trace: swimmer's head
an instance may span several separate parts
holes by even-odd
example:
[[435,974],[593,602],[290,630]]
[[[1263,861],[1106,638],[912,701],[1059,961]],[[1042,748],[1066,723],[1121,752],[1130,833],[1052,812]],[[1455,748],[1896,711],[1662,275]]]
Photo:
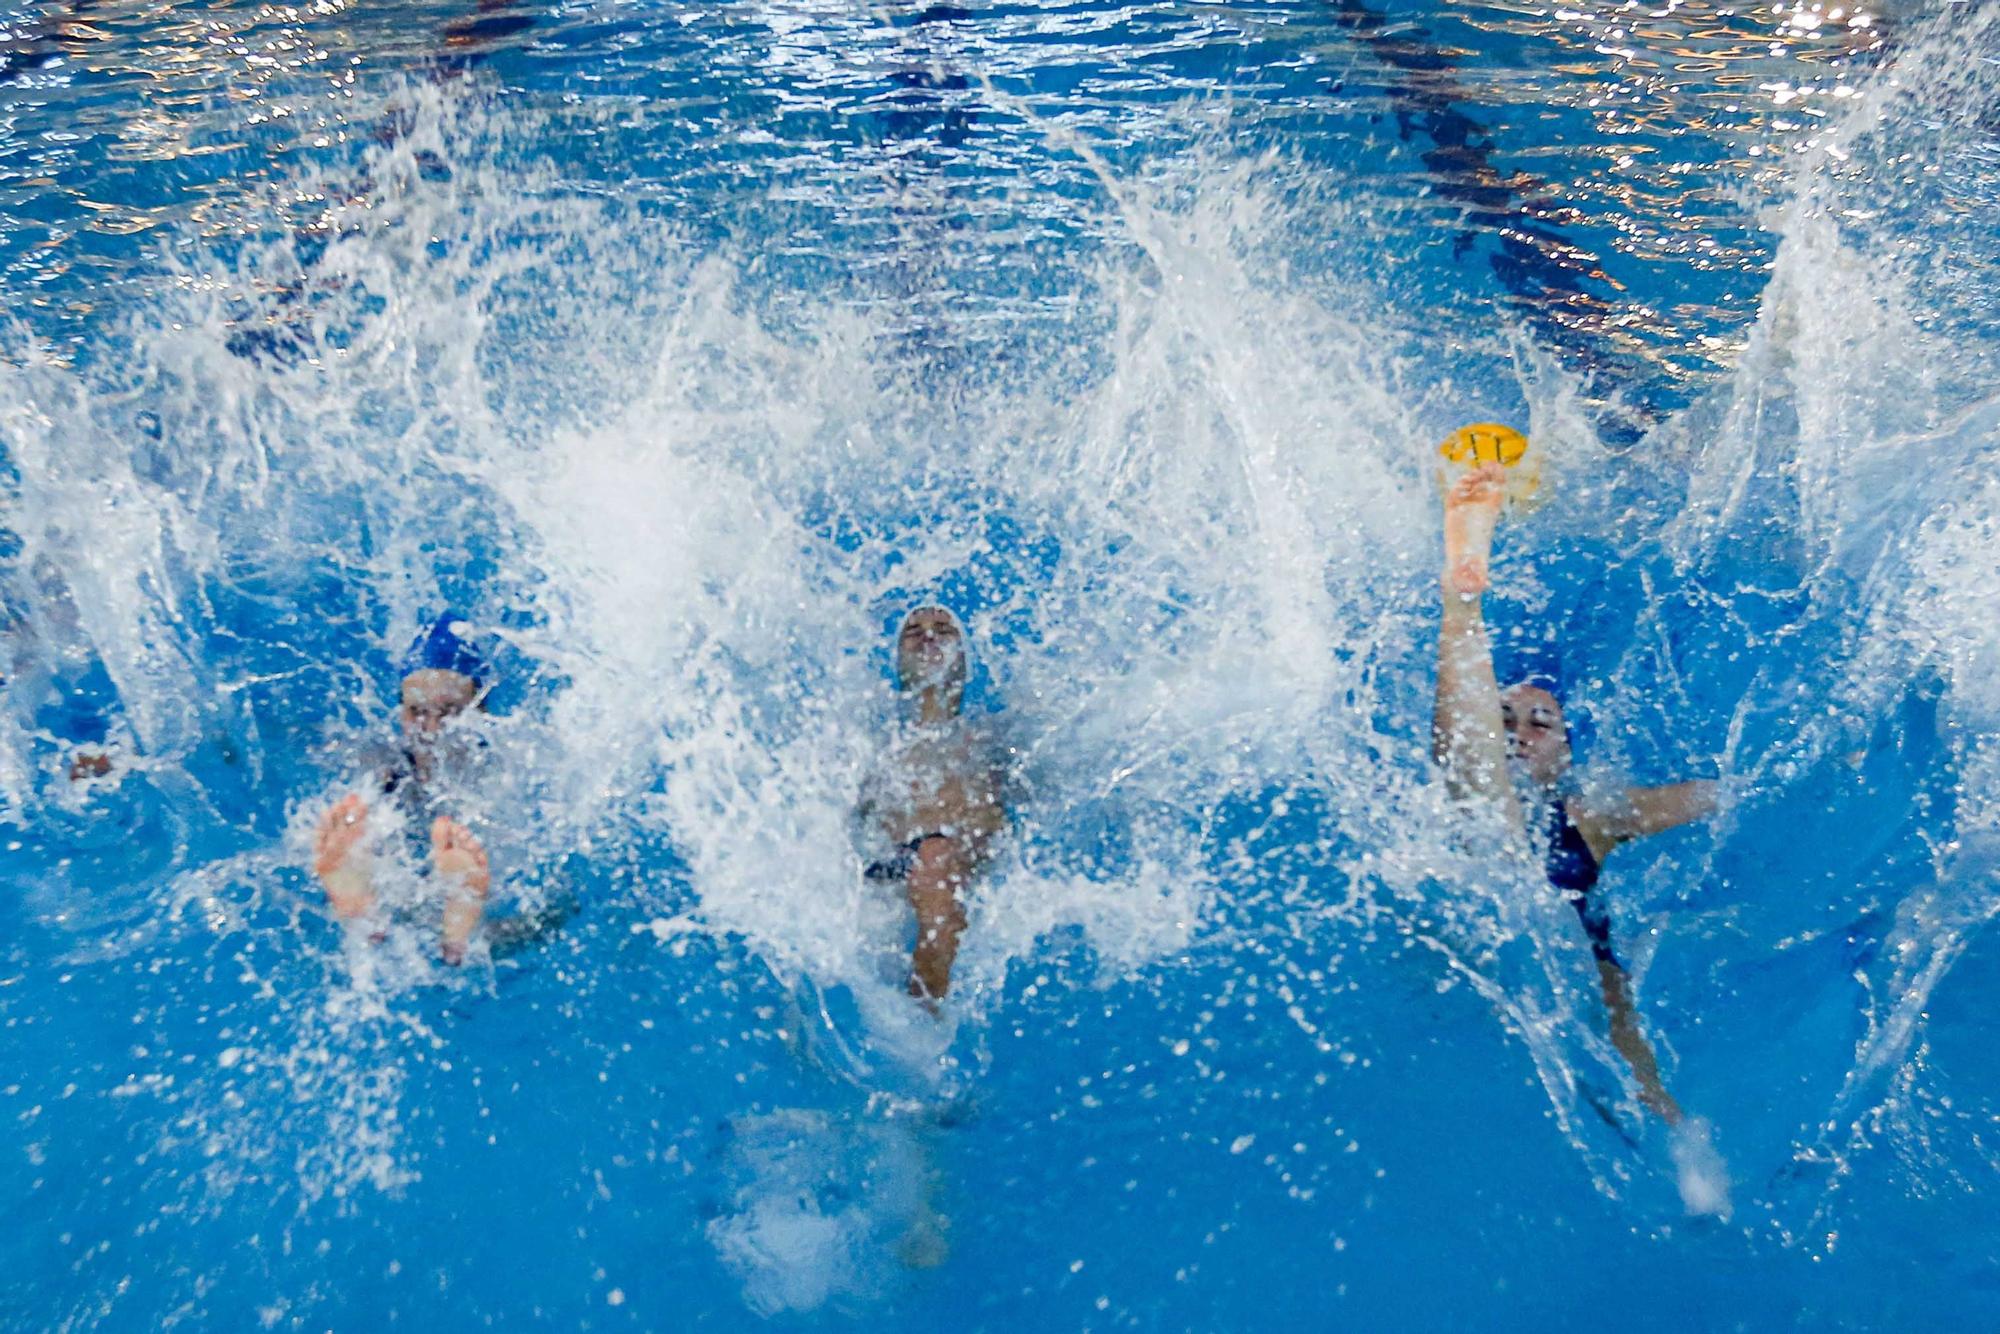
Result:
[[896,672],[899,688],[908,694],[941,689],[947,710],[954,715],[960,710],[969,670],[965,637],[954,615],[938,606],[922,606],[908,613],[899,631],[896,647]]
[[407,675],[423,669],[448,670],[468,678],[476,684],[483,684],[492,674],[486,660],[463,636],[471,632],[469,624],[454,611],[447,610],[440,615],[414,640],[404,656],[402,671]]
[[490,670],[482,656],[460,637],[466,630],[465,622],[448,610],[414,641],[404,660],[399,717],[406,738],[415,741],[433,738],[449,720],[477,703]]
[[1501,692],[1502,719],[1507,739],[1508,756],[1539,786],[1552,787],[1564,777],[1573,762],[1569,730],[1560,701],[1548,689],[1530,680],[1511,685]]
[[412,741],[427,741],[436,736],[449,720],[465,711],[479,699],[480,685],[475,679],[450,669],[421,668],[407,674],[402,680],[399,719],[406,738]]

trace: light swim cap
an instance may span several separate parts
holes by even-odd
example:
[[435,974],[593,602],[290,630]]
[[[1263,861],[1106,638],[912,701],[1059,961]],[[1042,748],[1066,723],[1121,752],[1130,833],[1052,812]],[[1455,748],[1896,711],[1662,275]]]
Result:
[[[924,601],[916,604],[899,620],[891,652],[892,679],[906,706],[916,702],[920,688],[932,685],[943,689],[952,715],[963,715],[969,688],[974,676],[971,647],[966,627],[955,612],[938,602]],[[941,678],[929,681],[912,680],[904,675],[901,644],[903,633],[919,615],[941,615],[956,636],[955,650]]]

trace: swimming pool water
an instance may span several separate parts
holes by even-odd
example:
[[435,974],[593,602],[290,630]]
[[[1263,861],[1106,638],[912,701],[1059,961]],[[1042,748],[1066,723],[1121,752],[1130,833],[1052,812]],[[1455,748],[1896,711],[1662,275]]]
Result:
[[[1992,1211],[1995,775],[1994,191],[2000,12],[1991,6],[1158,4],[349,6],[98,4],[0,10],[0,264],[10,301],[0,365],[8,667],[0,737],[0,1105],[6,1328],[761,1327],[1160,1329],[1989,1329],[2000,1316]],[[1455,840],[1424,760],[1435,642],[1436,439],[1485,417],[1523,424],[1547,459],[1543,502],[1504,525],[1492,613],[1503,671],[1560,678],[1597,772],[1723,780],[1719,817],[1618,853],[1604,883],[1672,1089],[1711,1125],[1733,1208],[1706,1213],[1607,1040],[1587,953],[1560,898]],[[575,897],[577,916],[539,947],[452,973],[405,930],[376,950],[344,945],[308,872],[311,823],[389,726],[402,646],[446,605],[475,622],[501,669],[485,740],[504,775],[475,816],[499,868],[495,916]],[[887,643],[905,608],[935,598],[965,616],[977,661],[969,695],[1020,757],[1015,831],[979,894],[942,1023],[900,997],[898,905],[862,880],[850,812],[890,716]],[[113,772],[72,782],[71,762],[104,749]]]

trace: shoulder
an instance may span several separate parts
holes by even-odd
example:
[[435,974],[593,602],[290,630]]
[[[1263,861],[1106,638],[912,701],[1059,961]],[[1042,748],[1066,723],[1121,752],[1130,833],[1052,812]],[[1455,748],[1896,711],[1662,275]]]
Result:
[[1612,792],[1572,796],[1562,803],[1563,812],[1569,824],[1576,829],[1594,857],[1600,864],[1611,851],[1631,836],[1624,831],[1625,824],[1619,812],[1623,794]]

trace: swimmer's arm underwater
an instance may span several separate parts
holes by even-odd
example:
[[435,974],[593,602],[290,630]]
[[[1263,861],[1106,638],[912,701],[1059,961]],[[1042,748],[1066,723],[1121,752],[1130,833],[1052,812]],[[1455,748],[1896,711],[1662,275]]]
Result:
[[1630,789],[1626,795],[1627,812],[1624,820],[1615,827],[1623,838],[1646,837],[1706,818],[1716,812],[1718,797],[1718,784],[1711,780],[1693,780],[1679,783]]
[[486,936],[490,959],[497,963],[547,942],[566,927],[580,910],[580,900],[574,890],[565,885],[539,908],[523,911],[490,923]]
[[1617,846],[1704,819],[1716,812],[1719,785],[1711,780],[1693,780],[1679,783],[1626,789],[1607,806],[1581,802],[1574,806],[1574,819],[1600,862]]

